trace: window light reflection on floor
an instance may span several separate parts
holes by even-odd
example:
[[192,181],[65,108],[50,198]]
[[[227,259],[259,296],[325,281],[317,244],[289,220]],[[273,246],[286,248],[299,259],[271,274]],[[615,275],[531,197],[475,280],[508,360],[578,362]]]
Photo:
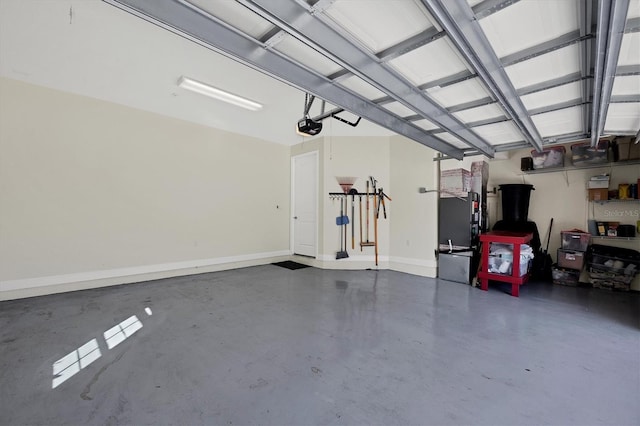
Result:
[[[53,372],[52,389],[54,389],[67,380],[98,359],[102,356],[97,339],[93,339],[53,363]],[[104,332],[103,335],[109,350],[113,348],[142,328],[143,325],[135,314],[115,326]],[[150,308],[146,306],[145,311],[150,317],[152,313]]]
[[132,335],[137,331],[143,327],[137,316],[133,315],[110,329],[103,333],[108,349],[111,349]]
[[86,367],[93,362],[101,357],[101,353],[96,339],[93,339],[60,359],[53,364],[53,374],[52,389],[55,389],[59,385],[78,373],[81,369]]

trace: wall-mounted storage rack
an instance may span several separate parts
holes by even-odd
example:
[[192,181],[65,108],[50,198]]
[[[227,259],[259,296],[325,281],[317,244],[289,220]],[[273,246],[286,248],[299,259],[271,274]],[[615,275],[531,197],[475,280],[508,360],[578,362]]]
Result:
[[573,166],[561,167],[553,168],[553,167],[524,171],[520,174],[522,175],[541,174],[559,172],[564,172],[576,170],[590,169],[601,168],[609,168],[625,166],[634,165],[640,164],[640,159],[635,159],[633,160],[628,160],[615,162],[611,162],[602,164],[597,164],[581,166]]
[[590,200],[590,202],[602,205],[604,204],[615,203],[635,203],[640,202],[640,199],[609,199],[607,200]]
[[640,238],[636,237],[618,237],[600,236],[596,236],[592,235],[591,238],[592,239],[610,240],[617,241],[629,241],[640,240]]
[[[623,205],[640,203],[640,199],[610,199],[608,200],[589,200],[589,203],[597,204],[599,205],[618,204],[622,208],[626,207]],[[632,237],[628,237],[600,235],[591,235],[591,240],[604,240],[614,242],[620,242],[640,240],[640,236]],[[596,217],[593,208],[590,213],[590,218]],[[633,219],[634,222],[637,219]]]

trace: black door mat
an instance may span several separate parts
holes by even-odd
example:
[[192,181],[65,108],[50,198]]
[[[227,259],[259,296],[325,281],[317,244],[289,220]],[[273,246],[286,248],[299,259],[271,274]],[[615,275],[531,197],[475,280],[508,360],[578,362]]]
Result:
[[287,269],[294,270],[306,268],[310,267],[311,266],[291,261],[282,261],[284,262],[280,262],[272,263],[272,265],[279,266]]

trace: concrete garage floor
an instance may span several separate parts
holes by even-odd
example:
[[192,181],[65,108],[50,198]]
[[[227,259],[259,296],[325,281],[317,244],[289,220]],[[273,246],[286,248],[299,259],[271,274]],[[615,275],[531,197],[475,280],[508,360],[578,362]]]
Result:
[[485,292],[464,285],[387,271],[331,271],[312,268],[293,270],[268,265],[257,267],[0,303],[0,423],[4,425],[31,424],[208,424],[233,425],[395,424],[587,425],[591,424],[640,425],[640,345],[638,295],[530,283],[522,288],[520,299],[511,297],[497,284]]

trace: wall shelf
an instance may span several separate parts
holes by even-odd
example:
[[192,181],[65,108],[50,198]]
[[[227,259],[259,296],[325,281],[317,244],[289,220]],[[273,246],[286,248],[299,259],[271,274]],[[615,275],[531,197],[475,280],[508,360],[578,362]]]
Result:
[[620,237],[600,236],[596,236],[592,235],[590,239],[610,240],[615,241],[629,241],[640,240],[640,238],[636,237]]
[[640,202],[640,199],[610,199],[608,200],[590,200],[590,202],[603,205],[603,204],[616,203],[633,203]]
[[533,170],[526,171],[522,171],[521,175],[543,174],[547,173],[562,172],[577,170],[618,167],[632,165],[636,165],[640,164],[640,159],[636,159],[632,160],[628,160],[594,165],[572,166],[552,168],[545,168]]
[[[600,222],[606,222],[623,220],[626,222],[628,218],[633,223],[625,223],[625,225],[636,227],[638,218],[638,213],[635,206],[640,203],[640,199],[610,199],[608,200],[591,200],[588,202],[592,203],[592,208],[589,216],[591,221]],[[601,241],[614,242],[624,242],[640,240],[640,235],[634,237],[624,236],[592,235],[591,238],[592,240],[596,239]],[[604,220],[594,218],[603,216],[600,214],[596,215],[594,204],[602,206],[606,205],[605,211],[608,209],[615,211],[624,212],[629,214],[615,216],[610,216]],[[598,233],[603,234],[603,232]]]

